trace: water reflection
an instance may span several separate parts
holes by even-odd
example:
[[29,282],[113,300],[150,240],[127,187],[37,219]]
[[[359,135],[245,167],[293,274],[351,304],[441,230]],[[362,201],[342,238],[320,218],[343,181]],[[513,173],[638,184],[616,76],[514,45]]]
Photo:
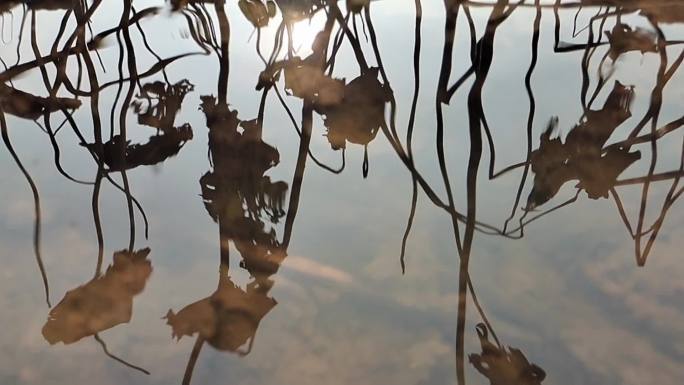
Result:
[[[0,119],[4,144],[32,190],[34,210],[34,251],[50,308],[48,276],[41,253],[41,201],[38,186],[8,136],[18,117],[36,124],[50,139],[55,168],[62,177],[91,189],[90,209],[97,242],[94,279],[68,293],[50,312],[42,334],[50,344],[70,344],[93,335],[110,355],[98,333],[131,321],[133,297],[141,294],[152,271],[147,249],[135,251],[142,217],[145,238],[152,226],[129,177],[145,166],[165,164],[184,155],[186,146],[200,131],[183,110],[198,110],[206,125],[209,171],[197,176],[204,209],[218,226],[219,267],[218,286],[212,294],[164,316],[174,338],[195,337],[182,382],[189,385],[203,345],[245,356],[252,351],[260,323],[278,304],[271,293],[293,237],[308,160],[327,172],[340,175],[345,169],[348,144],[363,146],[362,176],[370,177],[371,144],[388,143],[396,162],[402,165],[412,187],[407,224],[398,251],[402,272],[410,261],[406,249],[423,198],[444,214],[459,262],[456,311],[455,354],[456,383],[466,384],[467,361],[492,384],[541,384],[547,373],[517,349],[502,346],[477,294],[470,264],[476,257],[476,238],[486,236],[517,239],[548,214],[563,216],[563,210],[584,198],[612,200],[632,240],[637,266],[645,265],[672,208],[684,191],[679,182],[684,172],[684,146],[664,149],[679,133],[684,117],[662,124],[663,111],[672,109],[667,89],[684,59],[680,40],[669,38],[667,24],[684,22],[684,6],[664,1],[511,2],[499,0],[487,3],[449,0],[439,4],[442,49],[437,74],[424,71],[423,2],[415,0],[413,73],[398,73],[414,80],[410,103],[398,98],[390,77],[397,53],[384,51],[371,13],[377,3],[366,0],[329,1],[239,0],[237,8],[256,36],[251,52],[232,52],[235,37],[228,5],[222,0],[188,1],[176,0],[136,10],[130,0],[116,7],[97,0],[90,2],[44,1],[7,2],[0,7],[4,20],[23,6],[24,15],[18,33],[10,39],[17,57],[2,58],[5,69],[0,75]],[[496,146],[507,133],[491,124],[499,112],[487,105],[486,85],[491,84],[499,59],[497,43],[513,16],[531,10],[531,37],[523,54],[528,64],[523,80],[529,110],[513,110],[527,121],[519,142]],[[535,77],[541,55],[567,55],[569,63],[577,59],[582,84],[567,84],[579,90],[579,117],[574,125],[557,117],[538,116]],[[118,193],[126,208],[128,247],[114,254],[114,261],[102,275],[106,239],[100,209],[102,188],[109,183]],[[166,55],[150,43],[143,22],[149,18],[161,23],[183,23],[182,37],[193,49]],[[508,191],[496,191],[500,196],[512,196],[510,211],[502,224],[484,218],[483,201],[497,181],[514,174],[520,180]],[[260,97],[255,114],[240,112],[229,100],[229,82],[237,76],[250,79]],[[66,130],[81,153],[93,178],[87,180],[61,165]],[[330,151],[341,151],[341,167],[331,167],[314,154],[312,140],[317,122],[321,122]],[[650,90],[639,77],[620,73],[634,55],[657,62]],[[62,10],[54,41],[38,37],[37,10]],[[453,109],[464,103],[463,165],[451,161],[461,151],[446,138],[454,132]],[[218,73],[187,73],[174,81],[172,67],[199,59],[218,62]],[[264,138],[290,123],[298,151],[282,152]],[[321,21],[311,47],[295,47],[294,24]],[[261,66],[250,73],[231,73],[231,56],[258,56]],[[433,138],[433,170],[426,166],[425,155],[414,150],[414,135]],[[428,93],[435,124],[415,123]],[[293,159],[295,173],[286,182],[273,176],[282,168],[280,159]],[[248,274],[248,282],[240,286],[230,256],[232,249],[239,253],[238,267]],[[524,154],[522,161],[501,167],[497,161],[503,153]],[[283,107],[290,121],[269,122],[267,111]],[[554,37],[545,36],[541,17],[553,14]],[[25,58],[24,23],[30,23],[31,58]],[[96,17],[113,9],[121,13],[117,24]],[[481,353],[466,354],[468,338],[479,341]],[[426,74],[434,78],[437,87],[429,88],[421,80]],[[135,141],[151,128],[156,132],[142,144]],[[622,192],[631,186],[639,191],[627,201]],[[208,76],[213,90],[195,89]],[[546,52],[540,42],[553,39],[553,52]],[[465,183],[456,181],[455,168],[463,169]],[[468,334],[467,322],[477,322],[476,335]],[[563,197],[572,181],[575,195]],[[290,109],[292,102],[301,106],[301,114]],[[24,77],[32,78],[33,89],[28,90]],[[467,58],[458,55],[465,42]],[[409,110],[405,124],[399,116]],[[471,301],[476,314],[467,313]],[[381,193],[393,194],[390,185]]]
[[527,201],[527,209],[531,210],[551,200],[565,183],[571,180],[579,180],[577,188],[585,191],[590,199],[607,198],[609,191],[614,188],[617,178],[630,166],[642,157],[639,151],[629,152],[629,148],[615,146],[602,155],[603,148],[615,130],[631,116],[631,106],[634,90],[615,81],[614,87],[601,110],[588,110],[580,124],[572,128],[563,143],[559,137],[551,139],[551,135],[557,129],[558,119],[552,119],[547,128],[540,138],[540,147],[531,153],[531,169],[535,175],[534,184]]
[[133,297],[141,293],[144,289],[146,283],[152,272],[151,262],[147,258],[151,249],[144,249],[131,253],[124,251],[116,252],[113,257],[113,264],[108,267],[104,274],[75,289],[67,292],[64,297],[50,312],[48,320],[42,330],[44,338],[51,344],[61,342],[68,344],[76,342],[83,338],[111,328],[117,325],[127,323],[131,320]]
[[[101,146],[96,143],[83,144],[108,167],[108,171],[119,171],[131,169],[144,165],[150,166],[160,163],[171,157],[177,155],[186,142],[193,138],[193,131],[188,122],[178,127],[174,126],[175,117],[180,109],[185,95],[193,89],[193,85],[186,80],[173,85],[166,85],[160,81],[143,85],[138,99],[131,104],[138,117],[138,124],[154,127],[157,131],[157,135],[151,136],[146,144],[130,144],[130,140],[123,143],[124,139],[121,135],[115,135]],[[147,100],[147,107],[142,106]]]
[[480,340],[482,352],[479,354],[473,354],[469,355],[469,361],[483,376],[487,377],[492,385],[516,384],[525,385],[541,384],[546,375],[543,369],[536,365],[529,362],[528,360],[520,350],[513,348],[503,348],[492,343],[489,339],[487,327],[483,324],[477,324],[477,333]]
[[[279,164],[280,155],[277,149],[263,141],[264,111],[266,107],[266,97],[272,85],[266,85],[263,90],[258,116],[251,120],[240,120],[237,112],[229,107],[225,88],[229,74],[228,56],[217,54],[220,63],[217,96],[202,95],[200,109],[205,116],[208,135],[209,158],[212,168],[199,179],[205,210],[219,227],[220,260],[218,286],[215,292],[208,297],[186,306],[176,313],[170,309],[165,318],[175,338],[197,335],[183,379],[183,384],[189,384],[202,347],[205,342],[218,350],[233,352],[243,356],[250,354],[260,322],[277,303],[269,294],[274,282],[271,278],[278,270],[286,255],[286,246],[279,243],[274,229],[266,230],[264,220],[275,225],[286,213],[283,208],[288,187],[287,183],[281,181],[273,182],[265,173]],[[240,267],[248,271],[251,279],[244,290],[230,278],[230,248],[231,242],[241,255]],[[240,2],[240,7],[247,18],[259,29],[262,22],[259,12],[262,2]],[[227,21],[220,18],[221,41],[228,41],[223,32],[228,30]]]
[[64,297],[49,313],[48,320],[42,328],[43,337],[52,345],[61,342],[65,344],[72,344],[86,337],[93,336],[102,346],[105,354],[133,369],[149,374],[146,370],[133,365],[109,353],[105,343],[98,334],[116,326],[130,322],[132,316],[133,298],[144,290],[146,283],[152,272],[151,262],[147,258],[151,250],[147,248],[131,253],[125,250],[114,253],[113,258],[113,264],[108,267],[104,275],[96,277],[87,283],[66,293]]

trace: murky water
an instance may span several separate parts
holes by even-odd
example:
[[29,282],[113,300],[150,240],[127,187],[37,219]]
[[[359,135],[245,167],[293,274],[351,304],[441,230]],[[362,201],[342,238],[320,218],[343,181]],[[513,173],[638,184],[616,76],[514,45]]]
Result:
[[0,384],[635,384],[680,384],[684,374],[684,287],[682,194],[684,102],[684,6],[672,0],[520,1],[365,0],[115,1],[34,1],[2,2],[0,113],[3,144],[0,154],[0,260]]

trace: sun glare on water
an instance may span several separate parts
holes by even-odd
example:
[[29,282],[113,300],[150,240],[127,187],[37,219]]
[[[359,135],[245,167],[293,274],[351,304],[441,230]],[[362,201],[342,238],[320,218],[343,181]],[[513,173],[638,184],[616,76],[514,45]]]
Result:
[[305,56],[309,54],[316,35],[324,28],[325,20],[319,17],[314,17],[312,20],[306,19],[294,24],[292,31],[292,35],[293,47],[296,53],[300,56]]

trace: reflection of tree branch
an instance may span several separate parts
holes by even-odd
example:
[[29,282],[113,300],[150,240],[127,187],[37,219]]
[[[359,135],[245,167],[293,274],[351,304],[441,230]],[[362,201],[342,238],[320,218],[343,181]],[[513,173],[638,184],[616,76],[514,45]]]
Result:
[[475,228],[477,187],[477,176],[481,159],[483,145],[481,124],[484,114],[482,103],[482,91],[493,61],[493,45],[496,31],[499,26],[515,8],[515,6],[508,6],[508,0],[499,0],[491,12],[484,35],[478,43],[478,51],[473,65],[476,69],[475,81],[468,96],[468,107],[470,150],[466,180],[467,196],[467,221],[464,231],[462,251],[460,255],[458,293],[459,293],[456,345],[456,360],[457,380],[460,385],[465,384],[464,357],[465,357],[464,346],[466,311],[466,292],[469,280],[469,264]]
[[[118,35],[119,33],[129,29],[132,25],[136,24],[140,28],[139,22],[144,18],[156,15],[162,9],[159,7],[149,7],[135,13],[131,6],[131,11],[133,11],[133,17],[128,18],[125,20],[125,24],[120,24],[117,26],[101,32],[93,37],[87,44],[88,49],[92,50],[100,46],[105,38],[115,33]],[[161,60],[158,56],[157,60]],[[143,39],[145,39],[143,33]]]
[[[82,54],[86,67],[90,87],[93,92],[90,99],[90,106],[93,124],[93,129],[95,144],[100,151],[103,145],[101,128],[102,130],[101,120],[99,112],[99,84],[95,68],[89,53],[86,49]],[[99,197],[102,179],[104,173],[103,162],[99,159],[91,202],[91,206],[98,244],[98,253],[95,274],[96,278],[100,276],[103,262],[104,245],[104,241],[99,210]],[[98,0],[86,13],[80,5],[75,8],[75,14],[79,24],[83,25],[93,15],[89,13],[102,1]],[[85,38],[85,31],[82,27],[78,34],[78,43],[81,47],[85,47],[86,43]]]
[[[130,16],[132,9],[132,0],[125,0],[120,25],[123,32],[123,38],[125,43],[127,54],[128,71],[130,78],[128,90],[119,117],[119,127],[122,140],[120,146],[120,153],[125,160],[127,131],[127,115],[135,90],[135,83],[140,81],[137,75],[137,66],[135,52],[130,34],[130,30],[126,26],[130,25]],[[129,252],[133,252],[135,242],[136,230],[135,221],[131,191],[125,167],[121,172],[123,184],[125,190],[129,220]]]
[[[640,261],[645,264],[645,263],[662,226],[664,222],[666,215],[670,208],[678,198],[682,190],[677,193],[677,188],[684,169],[684,141],[683,141],[680,165],[680,171],[673,181],[672,185],[664,202],[659,216],[652,226],[652,230],[649,238],[644,248],[639,257]],[[641,234],[634,234],[637,238],[641,236]]]
[[289,245],[295,219],[298,209],[307,155],[311,139],[313,108],[309,101],[304,101],[304,105],[302,111],[302,134],[300,140],[298,155],[295,171],[292,181],[292,186],[290,196],[290,200],[287,211],[287,215],[284,227],[284,234],[282,242],[282,248],[287,249]]
[[[161,60],[163,61],[157,62],[148,69],[148,70],[137,75],[138,76],[132,80],[138,81],[152,76],[159,72],[164,70],[167,66],[180,59],[187,57],[198,55],[202,55],[205,53],[197,52],[193,52],[174,56]],[[104,83],[99,87],[98,91],[102,91],[109,87],[122,83],[131,81],[130,77],[126,77],[105,83]],[[91,94],[89,93],[83,96],[91,96]]]
[[[414,50],[413,58],[414,90],[410,114],[408,124],[406,137],[407,143],[407,154],[411,165],[414,165],[412,146],[413,135],[420,85],[420,63],[421,41],[422,7],[421,0],[415,0],[415,15]],[[402,240],[400,256],[400,261],[402,272],[405,275],[406,268],[405,259],[406,245],[413,223],[416,211],[418,195],[418,186],[416,178],[412,173],[412,195],[410,207],[410,211],[405,231]]]
[[[665,40],[662,30],[657,26],[656,22],[652,20],[658,34],[658,45],[660,56],[660,65],[658,73],[656,86],[651,97],[651,105],[648,113],[651,117],[651,134],[654,135],[657,128],[658,117],[662,106],[663,90],[667,81],[665,78],[667,70],[667,65],[668,59],[666,50],[663,44]],[[639,212],[639,218],[635,232],[635,249],[637,264],[642,267],[645,263],[645,258],[641,248],[641,239],[644,222],[650,183],[648,179],[642,188],[642,197]],[[658,155],[658,151],[655,136],[651,140],[651,163],[649,167],[648,176],[654,175]],[[648,250],[653,242],[648,241],[646,248]],[[677,177],[675,184],[679,181]]]
[[624,206],[615,188],[611,188],[610,191],[613,198],[616,204],[620,217],[627,229],[633,239],[634,239],[635,235],[624,208]]
[[512,234],[519,231],[520,235],[516,238],[521,238],[524,236],[523,231],[524,227],[533,222],[557,210],[576,202],[578,197],[581,190],[577,190],[576,194],[571,198],[562,203],[547,210],[537,215],[526,221],[524,221],[525,216],[532,211],[526,211],[524,216],[520,219],[520,223],[518,227],[509,231],[506,235]]
[[673,121],[651,133],[640,136],[633,137],[610,145],[604,148],[602,152],[606,152],[613,149],[622,148],[628,148],[635,145],[650,142],[653,140],[657,140],[670,133],[678,129],[684,125],[684,116]]
[[[534,118],[536,110],[536,104],[531,82],[535,67],[536,67],[538,56],[538,48],[540,36],[541,9],[539,0],[534,0],[537,7],[535,17],[533,24],[533,30],[531,54],[532,56],[530,66],[525,77],[525,85],[529,100],[529,111],[527,125],[527,157],[526,162],[513,206],[510,215],[504,223],[503,231],[506,232],[509,222],[512,220],[519,205],[523,189],[528,175],[532,149],[532,133],[534,122]],[[490,167],[490,180],[492,177],[492,170]],[[493,155],[492,157],[492,165],[493,163]]]
[[[444,94],[448,82],[452,67],[453,45],[454,45],[456,24],[460,5],[453,1],[449,1],[446,10],[447,13],[444,28],[444,41],[441,66],[438,87],[435,99],[437,125],[436,130],[436,145],[439,167],[444,187],[447,195],[449,211],[455,211],[455,205],[450,181],[446,163],[444,148],[444,127],[443,106]],[[463,247],[461,243],[460,231],[457,219],[452,214],[451,219],[454,234],[454,238],[459,256],[463,251]]]
[[[71,114],[64,110],[61,112],[63,112],[66,118],[66,122],[71,126],[80,143],[86,143],[86,140],[79,130]],[[145,237],[148,238],[149,228],[149,223],[145,212],[139,201],[131,194],[131,199],[132,199],[143,219],[145,227]],[[102,171],[102,176],[110,182],[115,188],[124,193],[125,193],[125,189],[114,180],[103,168]],[[102,164],[103,160],[97,157],[95,150],[93,148],[98,146],[95,144],[91,146],[90,153],[97,164]],[[88,182],[89,185],[94,185],[98,182]]]
[[188,362],[186,368],[182,381],[182,385],[190,385],[193,372],[200,353],[202,347],[204,342],[204,338],[199,334],[194,345]]
[[[631,132],[627,140],[631,140],[637,137],[637,136],[646,125],[652,119],[656,116],[660,109],[662,102],[662,96],[664,89],[674,73],[679,67],[684,59],[684,49],[669,69],[665,68],[667,65],[667,55],[666,50],[661,48],[661,66],[660,66],[656,83],[651,95],[651,102],[648,110],[642,119]],[[658,44],[662,47],[664,37],[661,30],[660,32],[661,38],[659,38]],[[652,135],[656,133],[651,132]]]
[[[21,48],[23,37],[24,30],[27,14],[27,10],[25,5],[24,5],[22,17],[19,29],[18,41],[17,43],[16,54],[17,58],[15,64],[15,65],[19,63],[21,59]],[[4,27],[4,23],[3,22],[3,27]],[[4,32],[4,28],[3,29]]]
[[[75,179],[62,168],[60,161],[60,150],[55,137],[55,134],[51,128],[51,123],[50,118],[53,108],[45,108],[43,115],[45,129],[48,134],[54,153],[54,160],[57,170],[67,179],[79,184],[92,184],[92,183]],[[54,87],[50,86],[48,75],[45,65],[41,65],[39,69],[41,73],[44,83],[50,94],[47,102],[52,103],[67,115],[69,114],[64,105],[59,105],[64,103],[58,103],[58,99],[56,97],[56,93],[59,83],[57,81]],[[36,28],[36,14],[33,10],[31,17],[31,45],[36,58],[41,57],[41,54],[37,43]],[[80,105],[79,101],[76,105]]]
[[[345,156],[346,150],[342,148],[342,163],[339,168],[335,169],[321,162],[312,152],[310,148],[307,151],[309,156],[315,164],[324,169],[334,174],[340,174],[344,170],[345,166]],[[295,130],[301,139],[302,136],[302,132],[297,123],[292,112],[286,102],[283,98],[280,92],[277,87],[273,87],[274,90],[281,104],[285,110]]]
[[101,346],[105,354],[106,355],[116,361],[130,368],[141,372],[150,376],[150,372],[143,368],[132,364],[110,353],[105,342],[101,338],[97,333],[94,334],[94,338]]
[[5,117],[1,103],[0,105],[0,128],[3,141],[7,149],[10,153],[15,162],[23,174],[31,189],[33,195],[34,205],[34,231],[33,238],[34,252],[39,269],[43,282],[47,306],[51,308],[48,279],[42,259],[40,248],[41,230],[41,217],[40,198],[38,190],[31,176],[23,165],[20,159],[11,144]]
[[[597,48],[594,44],[594,30],[592,26],[594,21],[598,18],[603,8],[599,8],[596,15],[591,19],[589,31],[587,39],[588,40],[587,47],[583,53],[581,65],[582,80],[581,87],[581,102],[585,115],[588,110],[589,106],[586,99],[589,87],[589,64],[593,55]],[[608,16],[606,13],[603,17],[601,26]]]
[[79,12],[75,12],[77,20],[77,24],[72,34],[65,43],[63,50],[58,53],[53,52],[48,56],[37,59],[33,61],[13,66],[0,74],[0,82],[5,82],[29,70],[48,63],[62,61],[65,66],[66,57],[77,54],[86,46],[84,41],[78,45],[82,48],[70,47],[73,43],[80,35],[84,35],[85,31],[84,27],[91,18],[97,9],[101,4],[103,0],[94,0],[93,4],[84,12],[80,3],[76,8]]
[[[313,103],[309,100],[304,100],[302,110],[302,121],[301,134],[295,172],[292,181],[292,186],[290,194],[290,200],[287,211],[287,215],[284,227],[284,234],[282,242],[281,242],[283,249],[287,249],[289,245],[295,218],[298,210],[305,165],[308,155],[311,138],[313,119]],[[329,15],[323,31],[318,35],[322,40],[317,48],[323,50],[323,52],[314,52],[316,59],[315,65],[318,65],[322,71],[326,64],[324,51],[329,44],[334,19],[332,15]]]

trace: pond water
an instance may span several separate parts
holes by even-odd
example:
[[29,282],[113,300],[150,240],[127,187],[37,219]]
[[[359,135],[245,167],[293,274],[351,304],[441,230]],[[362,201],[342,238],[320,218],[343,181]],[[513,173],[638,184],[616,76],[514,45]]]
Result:
[[441,0],[202,0],[73,1],[18,0],[1,3],[0,121],[2,130],[0,181],[0,384],[521,384],[680,384],[684,374],[684,288],[683,240],[684,110],[684,5],[672,0],[473,1]]

